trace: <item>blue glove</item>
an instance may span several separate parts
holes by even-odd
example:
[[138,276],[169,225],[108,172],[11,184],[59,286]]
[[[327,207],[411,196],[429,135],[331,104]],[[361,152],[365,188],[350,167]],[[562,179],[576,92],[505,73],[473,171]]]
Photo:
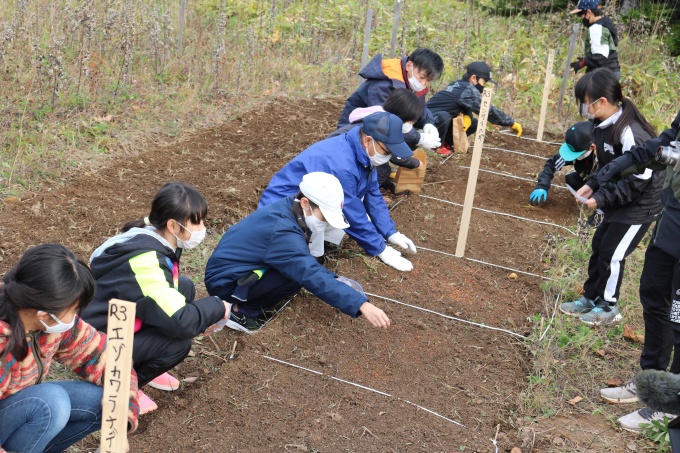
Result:
[[537,188],[530,194],[530,203],[535,206],[547,200],[548,194],[546,190]]

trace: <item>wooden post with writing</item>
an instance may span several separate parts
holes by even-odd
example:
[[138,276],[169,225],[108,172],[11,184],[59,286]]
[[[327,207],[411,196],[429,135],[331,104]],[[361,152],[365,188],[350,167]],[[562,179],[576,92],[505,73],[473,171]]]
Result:
[[483,145],[487,128],[488,113],[490,109],[493,92],[493,88],[487,84],[482,94],[482,99],[478,121],[477,130],[474,143],[471,163],[463,210],[457,243],[456,252],[456,256],[460,257],[464,256],[473,204]]
[[547,111],[548,99],[550,90],[550,86],[551,80],[553,76],[552,72],[555,53],[554,49],[549,51],[545,80],[544,85],[543,95],[540,113],[538,129],[537,134],[537,140],[542,142],[545,123],[545,118]]
[[565,95],[571,67],[570,65],[573,57],[575,46],[580,26],[580,24],[574,24],[573,27],[567,57],[563,74],[562,84],[559,98],[557,110],[558,116],[562,116],[563,99]]
[[127,445],[128,413],[130,392],[130,384],[132,368],[132,352],[136,303],[113,299],[109,301],[107,332],[107,343],[105,353],[106,364],[103,384],[104,386],[102,405],[102,424],[100,442],[100,452],[105,453],[125,453]]

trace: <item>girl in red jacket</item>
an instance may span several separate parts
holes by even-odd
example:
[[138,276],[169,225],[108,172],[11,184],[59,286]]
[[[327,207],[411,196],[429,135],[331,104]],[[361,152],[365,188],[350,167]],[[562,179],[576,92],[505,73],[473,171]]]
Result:
[[[77,313],[91,301],[95,288],[95,281],[87,265],[66,248],[55,244],[44,244],[27,250],[14,268],[5,274],[0,291],[0,451],[37,452],[60,452],[100,428],[101,423],[106,337],[78,317]],[[69,368],[86,381],[64,381],[42,382],[49,373],[52,360]],[[136,430],[138,413],[137,390],[137,377],[132,373],[128,421],[132,431]]]

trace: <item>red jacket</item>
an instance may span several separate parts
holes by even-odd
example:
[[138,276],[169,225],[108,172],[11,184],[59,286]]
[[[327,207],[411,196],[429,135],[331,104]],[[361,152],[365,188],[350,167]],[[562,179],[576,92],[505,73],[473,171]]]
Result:
[[[106,336],[97,331],[78,317],[73,328],[66,332],[57,334],[48,334],[44,332],[31,332],[27,337],[29,352],[23,360],[19,361],[9,352],[0,363],[0,399],[3,399],[23,389],[41,382],[48,373],[53,360],[65,366],[87,381],[102,386],[105,364]],[[136,429],[139,410],[137,395],[137,377],[133,369],[130,387],[130,400],[128,416],[132,432]],[[0,357],[8,345],[11,332],[9,324],[0,320]],[[5,452],[0,445],[0,452]]]

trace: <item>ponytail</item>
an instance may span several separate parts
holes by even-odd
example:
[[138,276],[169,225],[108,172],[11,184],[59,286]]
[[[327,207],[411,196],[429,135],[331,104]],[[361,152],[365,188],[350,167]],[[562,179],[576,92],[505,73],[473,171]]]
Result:
[[152,200],[151,209],[149,216],[143,219],[138,219],[128,222],[121,228],[121,232],[125,232],[133,228],[142,228],[145,226],[152,226],[159,230],[164,230],[169,220],[173,219],[182,224],[190,221],[194,224],[198,224],[207,217],[207,204],[204,198],[197,189],[189,185],[177,182],[170,182],[161,187]]

